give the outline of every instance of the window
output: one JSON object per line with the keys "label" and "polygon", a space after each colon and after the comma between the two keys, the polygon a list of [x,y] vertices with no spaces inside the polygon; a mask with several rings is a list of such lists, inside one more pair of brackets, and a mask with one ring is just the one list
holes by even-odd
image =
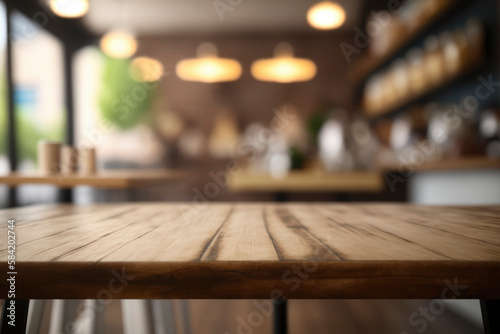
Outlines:
{"label": "window", "polygon": [[[18,158],[18,170],[37,170],[37,142],[42,139],[53,140],[62,142],[64,138],[64,122],[65,114],[64,101],[63,48],[62,43],[52,35],[18,12],[14,12],[12,16],[12,40],[14,104],[16,119],[16,127]],[[21,204],[56,200],[57,189],[49,186],[28,186],[19,187],[18,199]]]}
{"label": "window", "polygon": [[[9,171],[9,165],[6,152],[7,140],[6,141],[7,131],[6,119],[7,113],[8,99],[8,95],[6,73],[6,53],[7,31],[7,24],[6,9],[4,3],[0,1],[0,137],[1,135],[0,144],[0,173],[3,174]],[[5,206],[7,198],[7,187],[3,186],[0,186],[0,206]]]}

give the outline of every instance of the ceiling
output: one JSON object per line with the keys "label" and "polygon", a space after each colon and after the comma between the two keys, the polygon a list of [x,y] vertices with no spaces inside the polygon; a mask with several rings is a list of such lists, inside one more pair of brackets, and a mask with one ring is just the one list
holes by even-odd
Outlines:
{"label": "ceiling", "polygon": [[[90,0],[90,10],[84,18],[84,22],[93,33],[101,34],[117,26],[124,26],[141,35],[196,33],[243,33],[266,32],[293,32],[314,31],[306,22],[306,13],[309,7],[319,0],[173,0]],[[338,0],[337,2],[345,9],[347,16],[345,23],[341,29],[350,29],[359,22],[361,10],[361,0]],[[223,13],[215,9],[214,3],[227,5],[227,10]]]}

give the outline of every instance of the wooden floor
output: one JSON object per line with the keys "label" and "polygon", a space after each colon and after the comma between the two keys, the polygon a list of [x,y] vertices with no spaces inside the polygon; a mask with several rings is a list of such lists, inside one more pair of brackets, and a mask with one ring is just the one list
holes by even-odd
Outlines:
{"label": "wooden floor", "polygon": [[[409,323],[408,317],[420,307],[428,307],[430,300],[414,300],[410,301],[390,300],[291,300],[289,306],[289,334],[304,334],[308,333],[323,334],[340,333],[344,334],[355,333],[392,333],[399,334],[405,331],[409,333],[418,333],[419,326],[412,327]],[[234,334],[238,333],[267,334],[272,333],[272,316],[265,318],[264,325],[239,329],[240,324],[258,323],[260,318],[255,313],[258,309],[254,303],[264,303],[268,301],[228,300],[192,301],[193,333],[209,333]],[[483,332],[449,311],[445,311],[432,322],[428,322],[428,327],[425,331],[426,334],[437,333],[471,334]],[[251,314],[255,317],[253,321]],[[418,319],[423,319],[419,315]]]}
{"label": "wooden floor", "polygon": [[[358,333],[383,333],[406,334],[420,333],[433,334],[442,333],[465,334],[479,334],[483,332],[467,321],[458,316],[452,311],[446,310],[431,321],[424,321],[425,318],[419,315],[413,319],[417,325],[411,326],[408,318],[415,312],[419,312],[419,308],[428,308],[431,300],[291,300],[289,304],[289,334],[304,334],[308,333],[321,334],[339,333],[343,334]],[[191,311],[192,334],[272,334],[272,315],[267,312],[270,301],[262,300],[194,300],[189,302]],[[106,307],[105,314],[106,327],[104,333],[123,333],[120,301],[114,300]],[[47,307],[40,333],[48,333],[50,307]],[[183,333],[182,325],[178,325],[177,333]],[[427,327],[423,330],[424,322]]]}

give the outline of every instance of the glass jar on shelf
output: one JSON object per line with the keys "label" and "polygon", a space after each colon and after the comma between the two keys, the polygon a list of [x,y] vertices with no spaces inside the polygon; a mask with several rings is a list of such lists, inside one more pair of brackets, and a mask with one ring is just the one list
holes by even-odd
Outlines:
{"label": "glass jar on shelf", "polygon": [[466,23],[464,32],[466,40],[468,57],[471,64],[478,64],[483,57],[484,51],[484,30],[483,25],[479,19],[475,18],[470,18]]}
{"label": "glass jar on shelf", "polygon": [[456,29],[453,33],[453,37],[457,46],[458,50],[458,63],[459,61],[458,67],[459,67],[458,71],[462,71],[466,69],[468,64],[470,64],[470,62],[469,58],[470,58],[467,38],[463,29]]}
{"label": "glass jar on shelf", "polygon": [[408,96],[409,92],[409,83],[408,70],[407,65],[404,58],[398,58],[392,62],[390,72],[391,79],[392,89],[396,101],[404,100],[403,99]]}
{"label": "glass jar on shelf", "polygon": [[453,36],[453,33],[446,31],[439,36],[440,40],[443,50],[443,65],[444,73],[446,77],[451,77],[455,75],[459,72],[460,68],[460,52],[459,47],[456,42]]}
{"label": "glass jar on shelf", "polygon": [[427,38],[424,43],[424,70],[425,76],[427,83],[433,86],[437,86],[441,82],[443,81],[444,76],[443,69],[444,65],[442,49],[441,49],[438,36],[432,35]]}
{"label": "glass jar on shelf", "polygon": [[417,48],[413,48],[408,51],[407,56],[408,69],[409,85],[411,94],[418,94],[425,90],[426,86],[426,80],[423,68],[423,54],[421,49]]}
{"label": "glass jar on shelf", "polygon": [[375,74],[368,80],[364,90],[364,95],[363,99],[364,109],[368,112],[374,112],[383,108],[383,95],[382,78],[380,74]]}

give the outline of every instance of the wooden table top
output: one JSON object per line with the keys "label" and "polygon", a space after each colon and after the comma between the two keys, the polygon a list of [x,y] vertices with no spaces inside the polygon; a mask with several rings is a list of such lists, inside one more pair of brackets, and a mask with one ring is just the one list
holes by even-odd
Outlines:
{"label": "wooden table top", "polygon": [[379,192],[384,190],[385,186],[383,173],[378,171],[349,171],[333,173],[327,173],[323,171],[308,170],[300,171],[292,171],[282,178],[275,178],[268,174],[262,173],[254,173],[248,170],[232,175],[229,181],[228,188],[233,191],[262,192],[284,192],[288,191],[301,192]]}
{"label": "wooden table top", "polygon": [[25,172],[16,172],[6,175],[0,176],[0,184],[6,184],[12,186],[18,186],[24,184],[48,184],[64,188],[70,188],[83,185],[101,188],[126,189],[170,182],[178,180],[182,178],[183,173],[175,170],[164,170],[160,169],[146,170],[137,169],[139,170],[100,170],[93,174],[83,174],[77,173],[73,174],[51,175],[45,175],[35,171]]}
{"label": "wooden table top", "polygon": [[[82,206],[61,205],[39,206],[0,210],[0,235],[7,235],[7,219],[16,218],[16,287],[18,298],[268,298],[442,298],[455,285],[458,298],[500,298],[500,206],[480,207],[430,207],[399,204],[339,204],[295,203],[199,204],[195,208],[192,203],[131,203]],[[7,259],[6,237],[1,237],[0,259],[4,264]],[[5,279],[1,279],[1,293],[5,295],[7,288]]]}

